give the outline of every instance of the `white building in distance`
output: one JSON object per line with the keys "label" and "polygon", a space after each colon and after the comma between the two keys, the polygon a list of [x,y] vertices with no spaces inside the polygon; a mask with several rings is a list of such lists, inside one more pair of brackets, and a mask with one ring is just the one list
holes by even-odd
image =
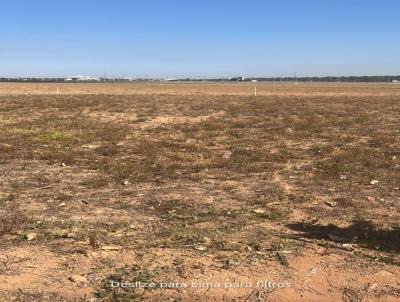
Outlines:
{"label": "white building in distance", "polygon": [[101,81],[99,80],[101,79],[87,76],[73,76],[64,80],[67,81],[96,81]]}

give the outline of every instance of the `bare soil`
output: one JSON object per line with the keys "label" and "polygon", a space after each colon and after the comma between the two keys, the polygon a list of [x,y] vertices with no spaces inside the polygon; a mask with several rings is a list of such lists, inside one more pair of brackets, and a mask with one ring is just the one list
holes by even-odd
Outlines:
{"label": "bare soil", "polygon": [[[400,202],[400,86],[385,84],[258,84],[258,97],[252,96],[252,84],[0,84],[0,301],[317,301],[400,301]],[[155,284],[153,288],[112,288],[117,282],[146,285]],[[55,86],[60,86],[61,94],[55,95]]]}

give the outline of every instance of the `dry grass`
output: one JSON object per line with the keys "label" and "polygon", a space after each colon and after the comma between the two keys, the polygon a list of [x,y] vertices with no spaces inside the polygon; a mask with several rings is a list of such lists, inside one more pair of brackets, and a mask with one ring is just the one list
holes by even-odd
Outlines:
{"label": "dry grass", "polygon": [[[7,301],[83,301],[96,295],[99,301],[166,301],[197,301],[259,299],[298,301],[337,301],[341,299],[364,299],[363,289],[370,284],[378,283],[367,294],[369,301],[395,301],[400,294],[396,278],[399,272],[399,199],[400,159],[398,126],[400,107],[397,86],[383,85],[342,85],[340,95],[331,96],[338,85],[262,85],[259,97],[246,96],[247,85],[62,85],[61,92],[77,89],[72,95],[48,95],[51,85],[1,85],[0,91],[13,94],[0,96],[0,196],[1,246],[0,287]],[[214,289],[193,289],[111,290],[108,280],[153,281],[235,280],[291,281],[293,288],[284,290]],[[275,256],[277,252],[286,252],[290,268],[283,267]],[[86,276],[85,284],[72,283],[67,277],[74,274]],[[107,91],[108,95],[85,95],[94,88],[99,92]],[[37,235],[32,241],[25,238],[30,232]],[[233,86],[235,95],[224,95]]]}
{"label": "dry grass", "polygon": [[400,96],[400,84],[380,83],[375,84],[367,83],[269,83],[262,82],[256,83],[234,83],[230,82],[220,83],[185,83],[163,82],[157,82],[155,83],[50,83],[0,83],[0,95],[33,95],[56,94],[56,88],[59,87],[60,93],[64,95],[76,94],[83,95],[81,94],[144,95],[152,95],[156,94],[167,95],[239,95],[246,96],[254,94],[254,86],[257,86],[257,94],[267,96],[324,96]]}

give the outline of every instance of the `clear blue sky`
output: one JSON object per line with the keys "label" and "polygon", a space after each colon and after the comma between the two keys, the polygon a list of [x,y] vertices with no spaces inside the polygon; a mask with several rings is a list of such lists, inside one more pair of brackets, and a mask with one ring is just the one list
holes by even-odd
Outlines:
{"label": "clear blue sky", "polygon": [[220,0],[206,1],[185,0],[156,1],[48,0],[24,1],[14,0],[0,2],[0,76],[58,76],[83,75],[102,76],[105,71],[110,76],[187,77],[252,76],[333,75],[369,75],[400,74],[400,0],[295,0],[255,1]]}

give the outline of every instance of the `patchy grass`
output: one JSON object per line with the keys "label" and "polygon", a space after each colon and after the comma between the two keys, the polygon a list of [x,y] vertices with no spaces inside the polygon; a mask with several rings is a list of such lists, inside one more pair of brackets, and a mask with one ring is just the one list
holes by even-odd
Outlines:
{"label": "patchy grass", "polygon": [[[14,96],[0,97],[0,194],[0,233],[3,248],[10,256],[17,247],[30,251],[16,259],[33,259],[33,248],[47,249],[59,263],[49,268],[35,264],[40,274],[53,273],[62,280],[63,287],[82,290],[75,296],[62,290],[52,294],[56,300],[61,295],[67,301],[84,297],[85,288],[96,290],[99,301],[131,301],[161,298],[162,293],[177,301],[183,297],[189,302],[195,292],[188,290],[190,298],[180,291],[111,289],[106,283],[110,280],[162,280],[174,277],[189,280],[204,276],[234,273],[252,276],[254,271],[265,271],[265,267],[271,267],[282,278],[289,278],[288,270],[307,271],[324,256],[323,261],[347,278],[355,271],[364,276],[385,263],[395,272],[398,262],[398,245],[389,243],[398,237],[399,203],[400,156],[398,122],[400,107],[397,96],[317,95],[304,96],[296,92],[292,96],[206,95],[104,95]],[[331,240],[328,234],[347,237],[354,253],[343,255],[343,243]],[[68,274],[85,274],[88,280],[85,286],[68,282]],[[9,265],[11,256],[4,261],[4,271],[22,272],[30,266]],[[276,261],[276,252],[286,252],[291,267],[286,269]],[[211,289],[203,294],[221,301],[225,293],[212,294]],[[350,227],[361,220],[370,222],[370,228]],[[329,289],[341,297],[336,284],[319,290]],[[16,288],[9,288],[6,295],[18,297]],[[245,300],[249,293],[227,298]],[[38,234],[31,241],[25,237],[28,233]],[[345,268],[335,267],[344,262],[352,264]],[[303,263],[300,257],[310,257],[311,262]],[[351,295],[349,289],[343,289],[346,295]],[[42,285],[40,292],[49,290]],[[205,297],[195,296],[200,301]]]}
{"label": "patchy grass", "polygon": [[57,132],[51,132],[43,134],[38,135],[34,137],[34,140],[37,140],[43,142],[48,142],[61,141],[70,139],[71,135],[70,134],[56,131]]}

